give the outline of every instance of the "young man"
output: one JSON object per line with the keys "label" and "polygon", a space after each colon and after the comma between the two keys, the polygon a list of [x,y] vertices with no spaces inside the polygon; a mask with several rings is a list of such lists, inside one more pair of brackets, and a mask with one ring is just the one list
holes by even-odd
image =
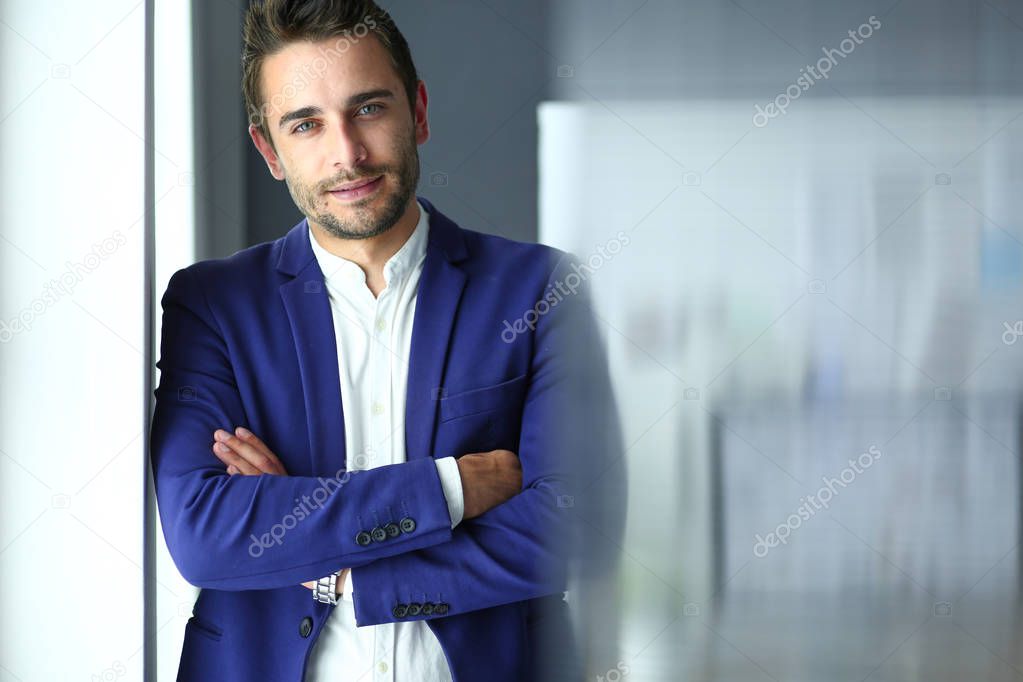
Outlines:
{"label": "young man", "polygon": [[426,86],[418,79],[407,44],[388,15],[369,0],[267,0],[253,4],[246,15],[243,89],[250,116],[249,133],[275,179],[284,181],[305,219],[280,239],[177,271],[163,298],[164,315],[151,449],[161,519],[170,552],[186,580],[202,588],[185,635],[178,680],[312,681],[573,680],[582,678],[564,599],[570,557],[580,558],[578,521],[598,522],[596,505],[580,471],[599,476],[617,463],[618,433],[610,403],[592,399],[610,391],[581,283],[587,272],[560,251],[463,230],[415,192],[420,172],[417,146],[429,139]]}

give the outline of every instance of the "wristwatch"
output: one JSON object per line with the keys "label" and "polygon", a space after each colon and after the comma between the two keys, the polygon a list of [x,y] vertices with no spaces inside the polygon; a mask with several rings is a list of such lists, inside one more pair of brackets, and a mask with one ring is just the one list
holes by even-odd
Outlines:
{"label": "wristwatch", "polygon": [[336,572],[318,579],[313,590],[313,599],[318,602],[333,605],[339,604],[336,588],[337,579],[340,572]]}

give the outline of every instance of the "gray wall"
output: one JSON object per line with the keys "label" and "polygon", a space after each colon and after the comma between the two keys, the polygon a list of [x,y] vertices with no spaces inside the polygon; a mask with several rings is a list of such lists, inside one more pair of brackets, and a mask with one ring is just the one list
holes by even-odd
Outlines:
{"label": "gray wall", "polygon": [[204,2],[196,0],[192,4],[193,32],[193,74],[195,89],[193,100],[195,115],[195,180],[196,256],[198,260],[229,255],[248,243],[246,205],[248,193],[244,170],[246,146],[252,146],[247,134],[240,90],[240,64],[242,8],[231,1]]}
{"label": "gray wall", "polygon": [[[554,94],[557,99],[588,97],[577,85],[596,97],[675,99],[698,97],[759,97],[773,94],[790,82],[810,56],[819,58],[823,47],[833,47],[873,14],[883,23],[877,37],[884,37],[836,67],[829,82],[847,95],[1020,93],[1023,86],[1019,73],[1023,67],[1023,5],[1007,0],[974,1],[952,0],[867,0],[855,3],[838,0],[739,0],[556,0],[551,20],[553,42],[569,59],[599,48],[571,80],[559,80]],[[820,94],[836,94],[824,87]]]}

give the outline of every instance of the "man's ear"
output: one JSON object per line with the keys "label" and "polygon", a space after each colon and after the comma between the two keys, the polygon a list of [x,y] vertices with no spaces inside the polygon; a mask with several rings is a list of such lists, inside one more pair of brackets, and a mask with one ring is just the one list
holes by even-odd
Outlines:
{"label": "man's ear", "polygon": [[284,180],[285,176],[282,165],[278,156],[271,143],[263,135],[259,127],[254,124],[250,124],[248,130],[251,139],[258,150],[263,157],[273,177],[278,180]]}
{"label": "man's ear", "polygon": [[429,138],[430,134],[427,109],[428,101],[428,97],[425,82],[420,79],[417,84],[416,102],[413,109],[415,118],[414,124],[417,145],[423,145]]}

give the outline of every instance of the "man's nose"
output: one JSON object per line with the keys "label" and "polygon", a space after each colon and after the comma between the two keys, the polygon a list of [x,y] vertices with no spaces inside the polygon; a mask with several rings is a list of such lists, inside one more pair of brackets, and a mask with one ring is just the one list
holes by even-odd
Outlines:
{"label": "man's nose", "polygon": [[328,138],[332,165],[336,168],[353,168],[365,162],[368,152],[356,125],[343,120],[339,125],[334,128]]}

